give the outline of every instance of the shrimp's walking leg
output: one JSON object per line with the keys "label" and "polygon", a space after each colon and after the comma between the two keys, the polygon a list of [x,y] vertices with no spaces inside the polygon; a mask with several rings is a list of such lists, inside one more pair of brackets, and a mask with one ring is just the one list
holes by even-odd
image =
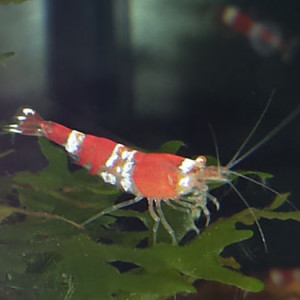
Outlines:
{"label": "shrimp's walking leg", "polygon": [[206,206],[202,206],[204,207],[201,207],[203,211],[203,213],[206,219],[205,226],[207,227],[209,225],[210,221],[210,212]]}
{"label": "shrimp's walking leg", "polygon": [[206,227],[209,225],[210,221],[210,212],[207,207],[207,198],[208,198],[213,201],[213,203],[216,205],[217,209],[219,204],[217,200],[217,199],[207,193],[207,191],[201,191],[201,189],[197,195],[192,197],[188,197],[186,201],[191,205],[190,203],[194,203],[195,208],[196,208],[200,209],[203,213],[206,219],[205,225]]}
{"label": "shrimp's walking leg", "polygon": [[207,194],[207,199],[208,197],[210,201],[211,200],[215,206],[217,211],[220,209],[220,204],[216,197],[213,196],[208,193]]}
{"label": "shrimp's walking leg", "polygon": [[197,216],[193,218],[196,219],[201,218],[202,208],[200,209],[196,206],[190,203],[183,200],[177,199],[172,199],[175,203],[185,208],[194,216],[195,211],[197,212]]}
{"label": "shrimp's walking leg", "polygon": [[154,205],[154,200],[152,199],[148,199],[148,209],[151,216],[154,221],[154,224],[152,229],[153,235],[153,245],[155,245],[157,240],[157,233],[160,222],[160,218],[159,217],[155,212],[153,207]]}
{"label": "shrimp's walking leg", "polygon": [[86,226],[86,225],[95,221],[102,216],[110,213],[117,210],[128,206],[138,202],[142,200],[144,198],[142,197],[138,196],[134,198],[127,201],[122,202],[114,205],[108,208],[103,210],[97,214],[93,216],[81,223],[82,226]]}
{"label": "shrimp's walking leg", "polygon": [[180,207],[175,205],[170,202],[170,200],[165,200],[164,202],[173,209],[176,210],[186,213],[190,213],[190,209],[184,207]]}
{"label": "shrimp's walking leg", "polygon": [[162,224],[168,233],[171,237],[172,239],[172,243],[173,245],[177,245],[177,241],[176,236],[174,231],[170,225],[167,221],[164,214],[161,206],[161,202],[160,201],[156,201],[155,203],[156,205],[158,214],[162,223]]}

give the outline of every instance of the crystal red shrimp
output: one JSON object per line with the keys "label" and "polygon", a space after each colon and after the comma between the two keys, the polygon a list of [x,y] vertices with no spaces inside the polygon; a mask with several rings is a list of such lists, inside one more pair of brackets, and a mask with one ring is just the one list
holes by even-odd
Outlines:
{"label": "crystal red shrimp", "polygon": [[7,126],[6,131],[35,136],[44,136],[48,139],[64,147],[68,154],[75,159],[76,164],[85,167],[91,174],[100,176],[105,182],[118,187],[123,191],[133,194],[134,198],[106,209],[83,223],[85,225],[110,212],[137,202],[145,198],[147,199],[149,212],[154,221],[153,236],[155,243],[157,231],[160,221],[171,237],[173,244],[177,243],[175,233],[164,216],[161,206],[161,201],[172,207],[180,207],[198,217],[203,213],[206,218],[206,225],[210,219],[210,213],[207,207],[207,199],[211,199],[218,209],[219,204],[216,198],[208,195],[208,184],[212,182],[227,182],[225,168],[222,173],[219,167],[211,166],[206,166],[206,160],[205,156],[198,156],[195,160],[176,155],[163,153],[145,153],[130,148],[114,141],[104,138],[82,133],[68,128],[57,123],[43,120],[37,112],[30,108],[23,108],[16,117],[17,122]]}
{"label": "crystal red shrimp", "polygon": [[[36,136],[42,136],[64,147],[77,164],[86,168],[91,174],[100,176],[104,182],[118,187],[123,191],[133,194],[134,198],[105,209],[82,223],[84,226],[111,212],[138,202],[145,198],[148,202],[148,210],[154,221],[153,232],[153,243],[156,242],[158,226],[161,223],[172,238],[172,244],[177,244],[175,232],[169,224],[164,215],[161,205],[162,201],[171,207],[191,213],[195,219],[200,217],[202,212],[206,218],[206,225],[209,225],[210,213],[207,207],[207,200],[211,200],[219,210],[219,201],[209,193],[209,183],[229,183],[245,204],[250,210],[261,234],[262,239],[266,248],[264,236],[253,212],[247,202],[230,181],[230,175],[234,174],[258,184],[262,184],[246,176],[230,170],[269,139],[289,122],[297,116],[300,111],[300,106],[278,125],[264,138],[243,155],[240,154],[260,123],[271,101],[272,95],[269,101],[257,122],[245,141],[233,157],[225,167],[219,166],[207,166],[205,156],[198,156],[195,160],[176,155],[163,153],[145,153],[133,149],[105,138],[82,133],[68,128],[55,122],[43,120],[37,112],[30,108],[22,108],[16,119],[17,123],[8,125],[5,130],[14,133]],[[278,194],[277,192],[266,186],[266,188]],[[198,228],[194,226],[194,230],[198,232]]]}

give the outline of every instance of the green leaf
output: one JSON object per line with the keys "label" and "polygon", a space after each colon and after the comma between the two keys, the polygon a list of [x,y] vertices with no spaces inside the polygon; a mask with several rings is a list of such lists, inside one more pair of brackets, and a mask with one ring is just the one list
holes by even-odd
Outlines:
{"label": "green leaf", "polygon": [[0,0],[0,5],[3,4],[20,4],[26,1],[29,1],[27,0]]}
{"label": "green leaf", "polygon": [[12,179],[10,177],[6,176],[7,177],[0,177],[0,204],[4,203],[6,204],[5,196],[6,197],[12,193]]}
{"label": "green leaf", "polygon": [[264,209],[261,209],[251,208],[252,212],[252,214],[249,209],[243,211],[239,213],[234,216],[234,220],[237,222],[240,222],[246,225],[250,225],[254,224],[255,220],[253,216],[255,216],[256,220],[259,220],[260,218],[271,219],[275,219],[284,221],[287,220],[291,220],[300,221],[300,212],[298,211],[286,212],[274,212],[273,210],[277,209],[278,208],[287,201],[288,195],[289,197],[289,193],[278,195],[277,195],[275,199],[270,206]]}
{"label": "green leaf", "polygon": [[215,166],[219,165],[219,164],[218,160],[214,157],[210,156],[205,156],[206,158],[206,165],[209,166]]}
{"label": "green leaf", "polygon": [[[9,58],[15,55],[15,52],[12,51],[10,52],[0,54],[0,62]],[[3,0],[0,0],[0,4],[3,4]]]}
{"label": "green leaf", "polygon": [[273,202],[272,203],[268,208],[271,210],[275,210],[280,207],[287,201],[290,194],[291,193],[284,193],[286,194],[281,194],[277,195]]}
{"label": "green leaf", "polygon": [[[68,170],[68,162],[66,154],[64,150],[60,148],[53,146],[50,141],[45,138],[40,138],[39,141],[40,146],[43,153],[48,162],[48,166],[46,170],[44,171],[47,173],[57,173],[62,177],[66,177],[67,179],[70,175],[70,173]],[[43,175],[43,170],[42,173]]]}
{"label": "green leaf", "polygon": [[0,223],[5,219],[11,215],[15,212],[14,208],[13,208],[9,206],[0,205]]}
{"label": "green leaf", "polygon": [[[167,296],[180,291],[193,292],[194,290],[190,283],[197,279],[217,280],[228,284],[232,284],[250,291],[258,291],[262,289],[262,284],[257,280],[223,267],[220,263],[219,255],[227,245],[252,237],[252,231],[245,230],[241,231],[235,229],[234,221],[223,220],[216,225],[212,226],[191,244],[183,247],[176,247],[166,244],[160,244],[152,248],[144,249],[135,249],[113,246],[97,245],[84,236],[78,236],[61,246],[67,259],[59,263],[60,268],[70,274],[74,279],[75,299],[88,298],[96,294],[101,298],[110,297],[119,290],[137,294],[149,294]],[[131,263],[137,266],[134,270],[120,274],[116,269],[106,264],[118,261]],[[159,280],[164,277],[164,285],[159,285]],[[97,279],[101,277],[101,284]],[[74,253],[73,249],[78,249]]]}
{"label": "green leaf", "polygon": [[287,220],[291,220],[300,221],[300,213],[299,211],[289,212],[276,212],[266,211],[262,211],[260,215],[261,215],[262,218],[271,219],[275,219],[284,221]]}
{"label": "green leaf", "polygon": [[158,151],[159,153],[163,153],[176,154],[180,149],[181,148],[185,146],[185,143],[181,141],[177,140],[172,140],[174,141],[171,141],[164,143]]}
{"label": "green leaf", "polygon": [[254,175],[258,177],[263,180],[268,179],[270,179],[274,177],[272,174],[264,172],[258,171],[240,171],[239,173],[243,175]]}

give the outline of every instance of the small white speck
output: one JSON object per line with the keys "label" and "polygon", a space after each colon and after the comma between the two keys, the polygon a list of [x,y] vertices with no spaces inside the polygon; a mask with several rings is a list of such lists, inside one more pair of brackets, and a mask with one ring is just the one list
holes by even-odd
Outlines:
{"label": "small white speck", "polygon": [[131,151],[128,157],[128,160],[133,161],[135,155],[137,151],[136,150],[132,150],[134,151]]}
{"label": "small white speck", "polygon": [[16,116],[17,120],[22,121],[26,120],[28,118],[25,116],[17,116],[17,118]]}
{"label": "small white speck", "polygon": [[33,109],[29,108],[23,108],[23,113],[26,115],[31,114],[35,114],[35,111]]}
{"label": "small white speck", "polygon": [[100,175],[105,182],[113,185],[116,185],[117,181],[117,180],[116,176],[107,172],[101,172]]}
{"label": "small white speck", "polygon": [[188,187],[190,183],[190,179],[189,176],[184,176],[186,177],[181,178],[179,182],[179,185],[184,187]]}
{"label": "small white speck", "polygon": [[122,160],[126,160],[130,154],[130,152],[126,150],[122,152],[121,156]]}
{"label": "small white speck", "polygon": [[122,174],[124,173],[125,174],[130,172],[133,168],[135,164],[134,162],[130,161],[129,161],[124,164]]}

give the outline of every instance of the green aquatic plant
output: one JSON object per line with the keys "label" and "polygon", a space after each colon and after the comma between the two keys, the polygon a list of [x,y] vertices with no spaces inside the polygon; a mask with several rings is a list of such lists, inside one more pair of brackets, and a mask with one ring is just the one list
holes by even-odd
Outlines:
{"label": "green aquatic plant", "polygon": [[[121,194],[119,190],[101,183],[98,177],[89,175],[87,170],[69,171],[66,153],[41,137],[40,144],[42,151],[48,162],[48,166],[38,173],[21,172],[9,177],[0,177],[0,283],[0,298],[21,299],[164,299],[181,292],[192,293],[196,292],[193,283],[198,279],[212,280],[235,286],[247,291],[257,292],[263,290],[263,285],[259,280],[243,275],[239,270],[239,265],[233,257],[222,257],[222,252],[227,246],[252,238],[253,231],[249,229],[236,229],[237,222],[249,225],[254,224],[253,215],[247,209],[229,218],[220,219],[212,224],[199,236],[182,246],[172,246],[168,235],[162,227],[159,232],[159,243],[152,247],[147,246],[147,240],[151,240],[153,221],[147,211],[138,211],[131,208],[107,214],[85,228],[80,225],[86,218],[115,203]],[[288,195],[284,194],[276,197],[273,203],[264,209],[252,209],[257,219],[263,218],[285,220],[290,219],[300,221],[300,212],[278,212],[277,210],[286,202]],[[166,216],[180,240],[193,226],[193,218],[190,214],[174,210],[166,206]],[[164,151],[176,152],[182,144],[181,142],[170,142],[162,147]],[[139,222],[132,228],[126,227],[124,220],[129,221],[133,219]],[[18,197],[19,205],[10,205],[11,196]],[[255,175],[268,176],[263,173],[254,173]]]}
{"label": "green aquatic plant", "polygon": [[0,5],[5,4],[3,5],[8,4],[20,4],[26,1],[29,1],[27,0],[0,0]]}
{"label": "green aquatic plant", "polygon": [[10,52],[2,53],[0,55],[0,62],[1,62],[15,55],[15,52],[11,51]]}

